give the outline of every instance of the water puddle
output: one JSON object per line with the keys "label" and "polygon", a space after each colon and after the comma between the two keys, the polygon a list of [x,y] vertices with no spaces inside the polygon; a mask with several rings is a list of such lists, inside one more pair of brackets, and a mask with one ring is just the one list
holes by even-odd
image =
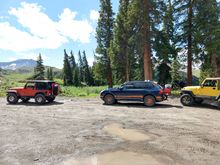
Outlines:
{"label": "water puddle", "polygon": [[127,129],[121,128],[123,127],[119,124],[112,124],[104,127],[104,131],[105,131],[112,135],[117,136],[125,140],[132,141],[138,141],[151,140],[151,139],[156,137],[156,135],[150,134],[149,133],[147,134],[142,133],[137,130],[133,129]]}
{"label": "water puddle", "polygon": [[155,157],[151,155],[146,154],[142,154],[131,152],[121,151],[117,151],[115,152],[111,152],[94,156],[89,158],[82,159],[78,159],[68,160],[62,163],[61,165],[124,165],[128,164],[135,165],[155,165],[172,164],[172,159],[168,158],[170,157],[163,156],[159,156]]}

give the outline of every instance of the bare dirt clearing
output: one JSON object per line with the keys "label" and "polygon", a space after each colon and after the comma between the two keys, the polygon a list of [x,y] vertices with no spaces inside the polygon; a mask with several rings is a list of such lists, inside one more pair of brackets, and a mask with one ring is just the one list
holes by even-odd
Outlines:
{"label": "bare dirt clearing", "polygon": [[179,99],[171,99],[160,104],[153,108],[147,108],[141,104],[125,104],[121,103],[113,106],[107,106],[103,105],[101,100],[97,99],[85,99],[69,98],[59,97],[55,103],[42,106],[38,106],[33,103],[10,105],[7,104],[4,98],[0,98],[0,164],[29,164],[56,164],[63,165],[76,164],[91,165],[102,164],[106,165],[111,164],[139,164],[202,164],[220,165],[220,112],[217,108],[204,104],[200,106],[190,107],[182,107],[179,102]]}

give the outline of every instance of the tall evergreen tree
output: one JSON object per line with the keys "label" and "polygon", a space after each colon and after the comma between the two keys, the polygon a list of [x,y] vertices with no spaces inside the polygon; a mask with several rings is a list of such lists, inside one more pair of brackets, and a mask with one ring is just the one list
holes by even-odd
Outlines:
{"label": "tall evergreen tree", "polygon": [[80,50],[78,53],[78,65],[79,73],[78,78],[79,76],[79,82],[84,82],[85,79],[83,69],[83,62]]}
{"label": "tall evergreen tree", "polygon": [[219,77],[220,75],[220,23],[220,8],[219,3],[215,0],[210,0],[208,1],[202,0],[198,1],[197,0],[196,7],[196,17],[195,15],[196,37],[197,45],[199,45],[200,51],[199,53],[202,60],[202,70],[204,76],[206,72],[211,74],[208,76]]}
{"label": "tall evergreen tree", "polygon": [[177,19],[179,20],[177,26],[178,24],[179,28],[180,48],[183,50],[187,50],[187,55],[186,59],[187,63],[187,83],[188,85],[192,85],[192,67],[194,59],[196,58],[195,53],[195,44],[196,46],[195,39],[195,17],[194,19],[195,11],[195,3],[198,1],[192,0],[183,1],[181,0],[175,0],[176,12],[177,12],[176,17],[181,18],[183,19]]}
{"label": "tall evergreen tree", "polygon": [[44,76],[45,72],[44,74],[45,68],[43,64],[43,60],[41,54],[39,54],[38,58],[36,62],[37,62],[36,67],[34,69],[34,74],[33,78],[39,80],[43,80],[44,78]]}
{"label": "tall evergreen tree", "polygon": [[83,71],[85,79],[85,83],[90,86],[94,84],[94,81],[89,67],[85,51],[83,51],[83,59],[82,57],[83,63]]}
{"label": "tall evergreen tree", "polygon": [[128,21],[128,14],[129,0],[120,0],[119,12],[118,12],[114,28],[114,36],[113,40],[111,44],[110,51],[113,67],[115,75],[116,82],[122,83],[126,81],[129,81],[132,77],[133,79],[132,71],[134,68],[131,64],[135,63],[134,54],[131,52],[132,46],[129,39],[131,36],[132,30],[129,26]]}
{"label": "tall evergreen tree", "polygon": [[[157,27],[159,26],[161,18],[160,17],[160,13],[162,2],[162,0],[143,1],[141,0],[131,0],[131,4],[129,8],[128,14],[129,20],[129,25],[133,31],[133,37],[130,39],[134,39],[136,44],[135,47],[136,47],[134,52],[138,55],[137,57],[139,64],[139,66],[141,66],[139,73],[143,74],[144,78],[145,79],[152,80],[153,72],[153,65],[152,61],[153,57],[152,54],[153,44],[155,40],[154,36],[156,28]],[[142,71],[140,70],[144,70],[144,72]]]}
{"label": "tall evergreen tree", "polygon": [[72,49],[70,53],[70,58],[69,59],[72,70],[73,72],[76,66],[76,63],[74,55],[72,51]]}
{"label": "tall evergreen tree", "polygon": [[98,25],[96,31],[97,35],[96,33],[97,44],[96,53],[98,54],[97,59],[97,64],[101,66],[102,66],[102,71],[96,70],[97,72],[94,74],[98,74],[102,76],[100,77],[107,78],[107,82],[109,87],[112,87],[113,85],[112,70],[110,56],[108,52],[109,47],[110,49],[110,44],[113,37],[113,24],[114,20],[111,2],[110,0],[100,0],[100,12],[99,10],[100,16],[98,21]]}
{"label": "tall evergreen tree", "polygon": [[64,74],[63,77],[64,81],[64,85],[72,85],[73,83],[73,79],[72,70],[70,65],[69,58],[68,53],[67,55],[65,48],[64,50],[64,59],[63,74]]}
{"label": "tall evergreen tree", "polygon": [[73,81],[74,85],[74,86],[78,87],[79,85],[80,87],[81,83],[79,80],[79,68],[80,67],[76,66],[73,73],[74,75],[74,83]]}
{"label": "tall evergreen tree", "polygon": [[53,80],[53,68],[51,67],[50,66],[47,70],[47,79],[49,80]]}

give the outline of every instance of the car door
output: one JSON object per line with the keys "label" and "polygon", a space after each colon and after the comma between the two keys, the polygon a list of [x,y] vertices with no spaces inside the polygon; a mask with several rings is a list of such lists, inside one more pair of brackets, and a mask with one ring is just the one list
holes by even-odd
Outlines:
{"label": "car door", "polygon": [[198,95],[210,97],[215,97],[219,95],[218,85],[218,81],[216,80],[205,80],[202,85],[201,89],[199,91]]}
{"label": "car door", "polygon": [[142,95],[141,97],[140,92],[141,89],[137,89],[136,83],[134,82],[129,82],[125,84],[124,84],[122,88],[116,93],[116,99],[121,100],[140,101],[138,100],[142,99]]}
{"label": "car door", "polygon": [[35,95],[35,83],[31,82],[30,82],[25,85],[24,96],[31,97]]}

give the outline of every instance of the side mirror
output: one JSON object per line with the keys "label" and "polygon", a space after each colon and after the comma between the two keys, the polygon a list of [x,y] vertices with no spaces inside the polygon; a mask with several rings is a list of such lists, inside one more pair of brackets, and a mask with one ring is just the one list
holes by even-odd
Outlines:
{"label": "side mirror", "polygon": [[205,87],[203,86],[205,85],[201,84],[201,88]]}
{"label": "side mirror", "polygon": [[119,88],[120,90],[124,90],[122,89],[125,87],[121,86]]}

